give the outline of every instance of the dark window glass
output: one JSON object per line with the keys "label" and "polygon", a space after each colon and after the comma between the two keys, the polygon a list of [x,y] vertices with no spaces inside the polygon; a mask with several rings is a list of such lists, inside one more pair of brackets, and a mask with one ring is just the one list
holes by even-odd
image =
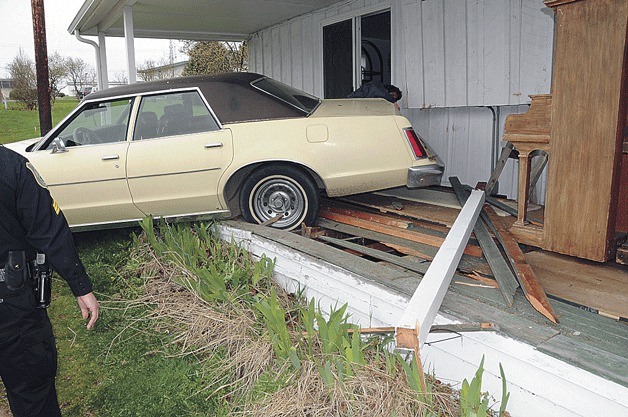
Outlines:
{"label": "dark window glass", "polygon": [[325,98],[343,98],[348,96],[354,89],[353,83],[352,32],[352,19],[343,21],[323,27],[323,50],[324,72],[324,84]]}
{"label": "dark window glass", "polygon": [[362,84],[377,80],[384,84],[391,84],[391,34],[390,11],[361,17],[361,64]]}
{"label": "dark window glass", "polygon": [[252,82],[251,85],[297,108],[309,115],[318,105],[320,101],[318,98],[302,91],[273,79],[264,77]]}
{"label": "dark window glass", "polygon": [[213,117],[197,91],[167,93],[143,97],[136,123],[133,139],[137,140],[179,135],[197,133],[207,131],[214,131],[219,129],[218,124]]}

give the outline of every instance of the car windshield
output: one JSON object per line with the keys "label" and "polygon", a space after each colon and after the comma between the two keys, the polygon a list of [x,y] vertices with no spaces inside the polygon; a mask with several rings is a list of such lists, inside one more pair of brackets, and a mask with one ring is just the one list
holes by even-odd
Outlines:
{"label": "car windshield", "polygon": [[314,96],[290,86],[270,78],[264,77],[251,82],[251,85],[303,111],[308,115],[312,113],[320,103],[320,99]]}

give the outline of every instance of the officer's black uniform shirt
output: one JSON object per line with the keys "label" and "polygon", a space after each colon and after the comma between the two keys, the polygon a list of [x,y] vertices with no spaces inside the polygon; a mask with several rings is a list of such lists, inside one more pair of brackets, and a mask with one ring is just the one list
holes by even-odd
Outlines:
{"label": "officer's black uniform shirt", "polygon": [[25,250],[33,259],[36,251],[44,253],[52,268],[66,280],[75,296],[84,295],[92,291],[92,284],[76,252],[74,241],[66,220],[63,214],[45,186],[44,182],[26,158],[0,145],[0,267],[4,267],[9,250]]}

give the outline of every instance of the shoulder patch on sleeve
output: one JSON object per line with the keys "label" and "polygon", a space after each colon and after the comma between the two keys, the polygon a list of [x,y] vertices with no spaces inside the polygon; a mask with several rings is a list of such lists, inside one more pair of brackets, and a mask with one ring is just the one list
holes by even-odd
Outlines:
{"label": "shoulder patch on sleeve", "polygon": [[54,212],[55,210],[56,215],[59,215],[60,213],[60,208],[55,200],[53,200],[52,205]]}
{"label": "shoulder patch on sleeve", "polygon": [[30,162],[26,162],[26,167],[30,170],[34,177],[37,183],[43,188],[47,188],[47,186],[44,180],[35,168]]}

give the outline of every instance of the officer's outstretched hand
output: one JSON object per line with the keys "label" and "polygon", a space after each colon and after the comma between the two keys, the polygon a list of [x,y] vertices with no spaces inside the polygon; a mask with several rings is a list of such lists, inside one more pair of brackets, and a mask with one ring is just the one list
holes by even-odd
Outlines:
{"label": "officer's outstretched hand", "polygon": [[87,325],[88,330],[92,328],[97,320],[98,316],[99,305],[97,300],[92,291],[85,295],[77,297],[77,301],[81,311],[83,319],[90,319]]}

